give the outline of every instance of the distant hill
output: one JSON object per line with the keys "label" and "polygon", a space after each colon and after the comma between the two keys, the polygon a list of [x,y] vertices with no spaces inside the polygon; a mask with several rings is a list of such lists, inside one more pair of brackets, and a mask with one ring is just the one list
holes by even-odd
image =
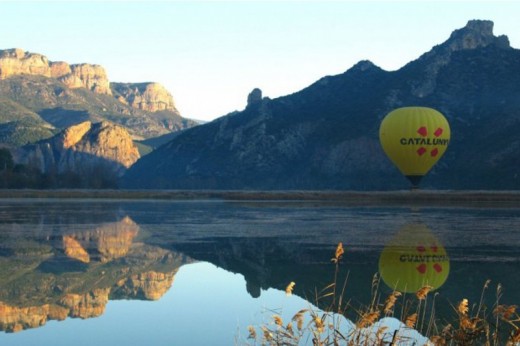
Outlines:
{"label": "distant hill", "polygon": [[452,131],[452,139],[445,155],[421,183],[422,188],[455,189],[520,189],[520,51],[511,47],[506,36],[494,36],[492,21],[472,20],[464,27],[453,32],[448,40],[396,71],[385,71],[368,61],[361,61],[341,75],[325,77],[299,92],[275,99],[263,98],[257,89],[250,96],[248,106],[243,111],[222,117],[212,122],[184,131],[154,152],[142,158],[127,171],[121,185],[130,188],[271,189],[332,189],[377,190],[408,188],[408,183],[386,157],[379,144],[378,131],[382,118],[393,109],[404,106],[425,106],[437,109],[447,117]]}
{"label": "distant hill", "polygon": [[[164,87],[157,83],[110,83],[103,66],[88,64],[70,64],[63,62],[51,62],[42,54],[25,52],[20,49],[0,50],[0,143],[12,146],[22,145],[46,138],[68,127],[85,121],[98,122],[107,120],[125,127],[135,139],[146,139],[166,134],[197,125],[195,121],[181,117],[174,104],[173,97]],[[28,119],[33,125],[29,132],[25,131],[28,126],[21,126],[19,122],[27,123]]]}

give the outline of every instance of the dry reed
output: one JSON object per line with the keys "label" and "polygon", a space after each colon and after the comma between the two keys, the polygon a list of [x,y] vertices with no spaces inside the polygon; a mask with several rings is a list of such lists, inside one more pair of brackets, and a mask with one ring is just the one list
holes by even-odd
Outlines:
{"label": "dry reed", "polygon": [[[260,340],[262,345],[306,345],[310,342],[314,345],[346,345],[350,346],[373,345],[418,345],[410,335],[408,331],[415,331],[427,339],[426,345],[439,346],[453,345],[520,346],[520,318],[517,305],[500,304],[502,293],[502,286],[498,283],[492,313],[489,315],[485,299],[485,292],[490,283],[488,279],[484,285],[479,303],[472,308],[468,299],[464,298],[453,309],[455,316],[451,321],[444,319],[440,321],[436,315],[435,310],[437,292],[433,295],[433,299],[427,299],[434,287],[424,286],[413,295],[406,296],[401,292],[395,290],[388,295],[384,303],[380,303],[380,277],[376,274],[373,278],[371,288],[372,297],[369,304],[359,309],[353,306],[349,301],[342,306],[345,291],[346,279],[340,297],[336,291],[339,266],[344,251],[343,244],[339,243],[332,259],[335,266],[334,281],[315,294],[316,306],[324,298],[332,298],[332,304],[318,311],[313,308],[300,309],[285,327],[280,315],[274,315],[272,327],[265,325],[260,326],[261,337],[258,336],[254,327],[250,326],[248,340]],[[381,317],[399,318],[402,327],[394,329],[379,322]],[[339,325],[347,323],[345,318],[347,310],[357,314],[357,319],[348,326]],[[285,289],[287,295],[292,295],[295,286],[295,282],[290,282]],[[400,307],[400,319],[394,312]],[[297,329],[293,328],[293,322]]]}

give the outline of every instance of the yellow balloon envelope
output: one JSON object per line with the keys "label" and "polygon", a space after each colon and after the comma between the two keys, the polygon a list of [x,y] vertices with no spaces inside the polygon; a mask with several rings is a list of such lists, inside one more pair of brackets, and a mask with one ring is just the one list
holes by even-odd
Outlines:
{"label": "yellow balloon envelope", "polygon": [[436,289],[442,286],[448,278],[450,267],[449,257],[444,247],[424,224],[409,224],[402,228],[390,242],[385,247],[380,255],[379,264],[379,272],[384,282],[392,289],[406,293],[416,292],[424,286],[430,286]]}
{"label": "yellow balloon envelope", "polygon": [[439,112],[433,109],[424,107],[403,107],[395,110],[386,115],[381,123],[379,132],[380,140],[383,149],[389,158],[412,183],[416,187],[420,180],[433,166],[445,152],[450,140],[450,127],[445,117]]}

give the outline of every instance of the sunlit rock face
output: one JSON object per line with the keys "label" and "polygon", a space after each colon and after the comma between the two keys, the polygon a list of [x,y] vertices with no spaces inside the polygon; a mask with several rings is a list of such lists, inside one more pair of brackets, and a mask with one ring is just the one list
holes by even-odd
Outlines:
{"label": "sunlit rock face", "polygon": [[154,112],[168,110],[177,112],[174,103],[172,95],[159,83],[112,83],[111,86],[118,94],[117,98],[121,102],[129,105],[135,108],[147,111]]}
{"label": "sunlit rock face", "polygon": [[24,52],[22,49],[16,48],[14,49],[0,50],[0,79],[5,79],[11,76],[24,74],[29,75],[39,75],[47,77],[51,77],[51,69],[49,65],[49,62],[45,56],[38,54]]}
{"label": "sunlit rock face", "polygon": [[55,78],[59,78],[64,77],[72,73],[71,67],[68,63],[60,61],[56,62],[50,62],[51,73],[51,77]]}
{"label": "sunlit rock face", "polygon": [[33,145],[28,145],[16,150],[15,157],[15,162],[33,166],[43,172],[56,172],[61,173],[74,172],[80,175],[92,174],[97,169],[101,169],[116,176],[120,176],[141,157],[138,150],[127,130],[120,126],[106,121],[94,124],[88,121],[69,127],[56,136]]}
{"label": "sunlit rock face", "polygon": [[104,121],[96,124],[90,123],[90,128],[84,132],[84,129],[89,126],[89,122],[84,123],[76,126],[80,126],[79,133],[75,136],[78,140],[74,143],[72,152],[79,152],[88,154],[115,162],[119,163],[126,168],[130,167],[140,156],[137,148],[133,142],[131,137],[125,129],[115,124]]}
{"label": "sunlit rock face", "polygon": [[58,79],[70,88],[85,88],[99,94],[104,94],[111,95],[110,83],[103,67],[98,65],[86,64],[78,64],[76,65],[70,65],[71,72],[70,73],[59,78]]}
{"label": "sunlit rock face", "polygon": [[64,62],[49,62],[47,58],[41,54],[25,52],[21,49],[16,48],[14,49],[4,50],[0,51],[0,79],[4,79],[12,76],[21,75],[32,75],[56,78],[70,88],[85,88],[99,94],[111,94],[110,84],[104,68],[98,65],[86,64],[80,64],[70,65]]}
{"label": "sunlit rock face", "polygon": [[108,73],[103,66],[89,63],[71,64],[64,61],[50,61],[42,54],[29,52],[16,48],[14,49],[0,50],[0,120],[10,126],[1,129],[0,143],[18,146],[49,138],[58,131],[87,120],[95,123],[105,120],[116,123],[125,128],[131,133],[134,139],[141,140],[156,137],[198,125],[196,121],[181,117],[180,112],[176,109],[172,95],[161,85],[153,82],[139,83],[111,83],[108,77]]}

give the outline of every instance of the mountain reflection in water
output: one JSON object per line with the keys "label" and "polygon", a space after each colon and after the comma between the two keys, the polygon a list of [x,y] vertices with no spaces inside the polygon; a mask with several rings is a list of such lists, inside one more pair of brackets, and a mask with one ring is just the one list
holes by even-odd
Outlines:
{"label": "mountain reflection in water", "polygon": [[[269,203],[206,201],[58,201],[2,200],[0,207],[0,328],[9,333],[43,326],[50,320],[97,317],[104,314],[109,300],[160,300],[172,286],[176,273],[183,265],[199,261],[208,262],[231,273],[237,273],[244,277],[245,287],[251,299],[257,299],[273,288],[282,292],[290,281],[296,282],[294,294],[303,298],[315,296],[315,290],[326,286],[333,281],[334,267],[330,261],[337,243],[342,241],[346,251],[340,264],[340,283],[348,275],[346,295],[354,304],[364,305],[370,303],[372,276],[379,271],[385,284],[380,286],[383,296],[404,283],[414,288],[427,283],[439,291],[437,313],[449,315],[452,304],[465,297],[475,303],[480,297],[482,285],[489,279],[505,288],[504,303],[520,302],[520,279],[510,274],[520,270],[517,248],[520,238],[520,210],[515,208],[464,209],[373,207],[359,207],[314,203]],[[189,320],[204,319],[196,311],[211,311],[213,306],[199,306],[200,297],[192,296],[190,308],[175,313]],[[210,293],[215,302],[235,289],[230,287]],[[232,334],[235,330],[216,329],[210,333]],[[233,344],[233,337],[226,343],[219,343],[216,335],[212,344]],[[402,268],[404,256],[415,256]],[[212,324],[220,319],[211,314]],[[323,300],[318,306],[324,307],[329,303]],[[249,311],[249,316],[259,312]],[[230,315],[234,307],[228,307]]]}
{"label": "mountain reflection in water", "polygon": [[190,261],[186,257],[158,247],[134,241],[139,232],[139,226],[126,215],[117,221],[97,224],[91,222],[80,224],[54,223],[64,215],[50,215],[42,212],[39,229],[24,229],[23,224],[13,223],[6,223],[5,216],[2,221],[0,268],[0,329],[9,332],[15,332],[44,325],[49,320],[63,320],[68,317],[85,319],[99,316],[104,313],[107,302],[114,299],[132,299],[159,300],[172,285],[175,274],[180,266]]}

